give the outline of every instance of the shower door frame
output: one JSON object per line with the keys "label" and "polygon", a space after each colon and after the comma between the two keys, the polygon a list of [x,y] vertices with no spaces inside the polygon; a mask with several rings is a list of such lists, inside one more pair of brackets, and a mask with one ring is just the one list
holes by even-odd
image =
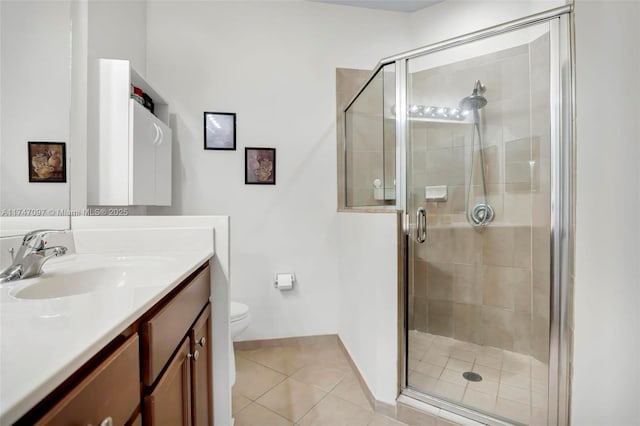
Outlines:
{"label": "shower door frame", "polygon": [[[458,37],[382,59],[377,65],[368,79],[343,110],[345,114],[353,103],[368,86],[380,69],[395,62],[396,82],[396,185],[397,203],[394,208],[403,211],[404,246],[398,254],[404,258],[404,279],[398,283],[398,394],[492,425],[508,425],[503,421],[436,397],[407,388],[407,362],[408,304],[409,262],[408,240],[412,231],[409,218],[406,184],[407,180],[407,63],[410,59],[503,34],[546,22],[549,22],[550,46],[551,205],[550,260],[551,269],[549,349],[548,424],[553,426],[569,424],[569,369],[570,345],[567,329],[569,323],[568,312],[570,270],[573,256],[572,248],[573,232],[571,225],[573,207],[574,127],[574,46],[573,5],[566,5]],[[347,138],[345,125],[344,153],[346,165],[346,145]]]}

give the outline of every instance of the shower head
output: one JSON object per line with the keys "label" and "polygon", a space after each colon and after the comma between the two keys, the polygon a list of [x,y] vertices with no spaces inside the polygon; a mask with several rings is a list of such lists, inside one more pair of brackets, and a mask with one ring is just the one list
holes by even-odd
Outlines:
{"label": "shower head", "polygon": [[473,91],[471,95],[464,98],[460,101],[459,106],[462,110],[477,110],[483,108],[487,103],[486,98],[482,95],[486,90],[486,85],[482,84],[480,80],[477,80],[474,87]]}

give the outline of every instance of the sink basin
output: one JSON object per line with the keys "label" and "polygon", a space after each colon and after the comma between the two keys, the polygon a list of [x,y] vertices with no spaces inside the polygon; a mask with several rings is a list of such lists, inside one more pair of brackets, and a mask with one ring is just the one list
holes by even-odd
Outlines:
{"label": "sink basin", "polygon": [[41,276],[25,280],[23,285],[17,286],[8,293],[12,296],[21,299],[45,299],[65,297],[121,288],[131,283],[138,285],[153,285],[154,278],[172,258],[146,257],[132,257],[114,257],[104,258],[97,262],[95,258],[90,262],[79,262],[80,270],[74,262],[60,262],[49,271],[45,271]]}

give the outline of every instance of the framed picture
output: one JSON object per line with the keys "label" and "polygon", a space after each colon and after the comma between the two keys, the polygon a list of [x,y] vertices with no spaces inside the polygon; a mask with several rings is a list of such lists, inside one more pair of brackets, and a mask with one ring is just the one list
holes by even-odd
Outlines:
{"label": "framed picture", "polygon": [[66,182],[66,150],[64,142],[36,142],[28,141],[28,154],[29,182]]}
{"label": "framed picture", "polygon": [[275,148],[269,148],[247,147],[245,150],[245,184],[257,184],[276,185],[276,152]]}
{"label": "framed picture", "polygon": [[236,126],[235,121],[236,117],[236,113],[210,112],[204,112],[204,150],[236,150]]}

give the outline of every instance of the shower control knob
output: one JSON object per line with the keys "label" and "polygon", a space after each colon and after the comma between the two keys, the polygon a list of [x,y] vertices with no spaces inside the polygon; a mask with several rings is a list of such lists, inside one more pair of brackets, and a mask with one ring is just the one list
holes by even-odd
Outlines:
{"label": "shower control knob", "polygon": [[206,343],[206,339],[205,337],[201,337],[197,342],[198,345],[202,347],[204,347]]}

